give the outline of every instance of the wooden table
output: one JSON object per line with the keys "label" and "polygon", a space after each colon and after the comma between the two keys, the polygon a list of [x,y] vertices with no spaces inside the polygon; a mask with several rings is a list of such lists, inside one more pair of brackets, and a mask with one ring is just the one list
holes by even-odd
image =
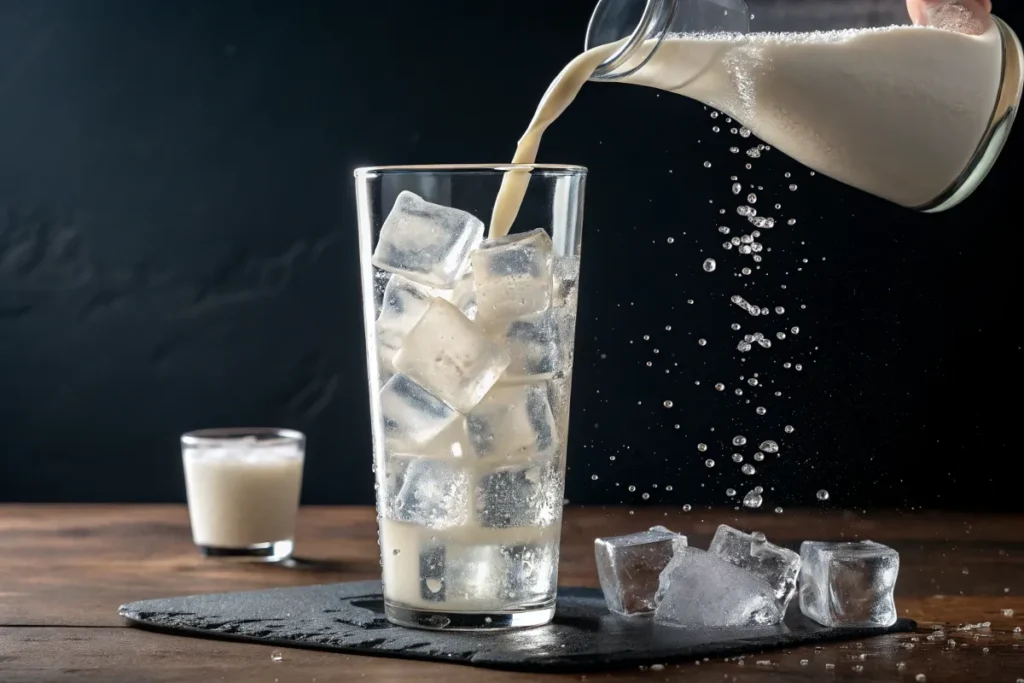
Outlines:
{"label": "wooden table", "polygon": [[[112,683],[154,681],[267,681],[430,681],[488,683],[517,680],[660,681],[913,681],[921,673],[929,681],[1016,682],[1024,677],[1024,567],[1024,516],[941,514],[851,514],[789,511],[737,518],[738,513],[729,510],[702,513],[650,508],[633,512],[619,508],[567,509],[560,577],[562,584],[597,585],[592,550],[594,536],[622,534],[660,523],[688,534],[692,545],[705,547],[719,522],[763,530],[771,540],[795,546],[801,539],[870,539],[893,545],[902,555],[897,604],[900,614],[919,621],[921,631],[851,643],[768,652],[739,660],[674,663],[660,668],[583,676],[534,676],[448,665],[287,649],[281,662],[271,660],[272,647],[161,635],[126,627],[116,614],[119,604],[137,599],[204,592],[217,592],[373,578],[379,575],[374,514],[369,508],[303,508],[296,547],[300,556],[333,561],[317,570],[251,565],[228,565],[201,559],[191,546],[186,511],[182,506],[0,506],[0,682],[97,680]],[[963,625],[991,622],[990,628],[962,630]],[[942,637],[931,636],[934,624],[946,627]]]}

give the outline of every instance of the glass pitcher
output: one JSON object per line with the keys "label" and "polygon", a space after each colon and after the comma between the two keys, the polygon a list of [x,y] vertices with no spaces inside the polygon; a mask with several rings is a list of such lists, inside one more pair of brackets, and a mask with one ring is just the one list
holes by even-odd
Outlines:
{"label": "glass pitcher", "polygon": [[926,212],[944,211],[960,203],[979,186],[1003,148],[1019,106],[1022,90],[1022,47],[1014,31],[998,17],[976,19],[954,1],[943,6],[945,19],[932,28],[910,26],[904,3],[894,0],[866,10],[861,3],[827,3],[786,0],[755,8],[756,19],[743,0],[599,0],[588,27],[586,49],[602,47],[611,54],[594,70],[590,80],[632,83],[661,89],[694,98],[740,121],[758,137],[807,166],[847,184],[910,208]]}

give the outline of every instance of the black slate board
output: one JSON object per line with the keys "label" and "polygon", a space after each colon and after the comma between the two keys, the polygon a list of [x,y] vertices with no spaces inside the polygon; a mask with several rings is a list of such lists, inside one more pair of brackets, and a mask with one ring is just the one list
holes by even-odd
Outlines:
{"label": "black slate board", "polygon": [[415,630],[392,625],[385,619],[379,580],[148,600],[123,605],[118,612],[132,625],[163,632],[368,655],[439,661],[517,671],[582,672],[710,657],[723,657],[812,643],[858,639],[886,633],[912,631],[917,624],[903,619],[889,629],[836,629],[819,626],[792,608],[782,626],[748,629],[687,630],[664,627],[644,618],[626,619],[609,614],[600,590],[560,587],[554,623],[533,629],[486,633]]}

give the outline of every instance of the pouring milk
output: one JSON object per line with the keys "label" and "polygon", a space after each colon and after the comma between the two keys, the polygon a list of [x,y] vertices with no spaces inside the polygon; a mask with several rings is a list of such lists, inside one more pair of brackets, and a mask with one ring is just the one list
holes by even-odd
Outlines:
{"label": "pouring milk", "polygon": [[[910,208],[933,209],[937,199],[958,184],[986,144],[1004,87],[1004,39],[1007,30],[1015,44],[1006,46],[1006,53],[1021,49],[1011,31],[995,18],[979,36],[936,28],[912,26],[801,33],[703,34],[669,35],[651,45],[649,61],[619,81],[648,86],[694,98],[740,121],[761,139],[809,167],[852,186]],[[613,56],[625,41],[591,48],[571,61],[548,88],[514,155],[513,164],[534,164],[543,132],[570,104],[597,67]],[[492,213],[490,237],[504,236],[512,226],[529,183],[529,172],[512,172],[505,176]],[[1019,102],[1019,61],[1015,77],[1018,90],[1009,118]]]}

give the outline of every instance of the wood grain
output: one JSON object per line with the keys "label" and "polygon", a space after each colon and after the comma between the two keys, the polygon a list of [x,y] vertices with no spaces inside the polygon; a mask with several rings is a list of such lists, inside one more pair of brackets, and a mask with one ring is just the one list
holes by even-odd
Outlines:
{"label": "wood grain", "polygon": [[[521,675],[454,666],[282,649],[283,661],[270,659],[275,648],[159,635],[126,628],[115,613],[119,604],[132,600],[180,594],[230,591],[370,578],[379,575],[374,512],[367,508],[304,508],[300,516],[297,552],[310,561],[297,568],[219,563],[201,559],[191,545],[185,509],[179,506],[19,506],[0,506],[0,681],[280,681],[471,681],[485,683],[526,679]],[[901,615],[919,620],[922,632],[873,639],[861,643],[773,652],[731,661],[688,662],[659,668],[586,676],[590,681],[807,681],[811,680],[910,681],[923,672],[929,681],[1009,681],[1024,677],[1024,636],[1013,629],[1024,625],[1024,517],[997,515],[787,512],[782,515],[746,515],[730,510],[697,513],[653,508],[638,510],[592,508],[566,510],[560,583],[596,586],[592,538],[625,533],[660,523],[688,534],[692,544],[704,547],[720,522],[763,530],[771,539],[794,547],[803,539],[869,538],[895,546],[902,554],[897,603]],[[990,627],[955,630],[959,626],[991,621]],[[942,637],[933,636],[932,626],[943,626]],[[556,679],[529,675],[529,680]]]}

